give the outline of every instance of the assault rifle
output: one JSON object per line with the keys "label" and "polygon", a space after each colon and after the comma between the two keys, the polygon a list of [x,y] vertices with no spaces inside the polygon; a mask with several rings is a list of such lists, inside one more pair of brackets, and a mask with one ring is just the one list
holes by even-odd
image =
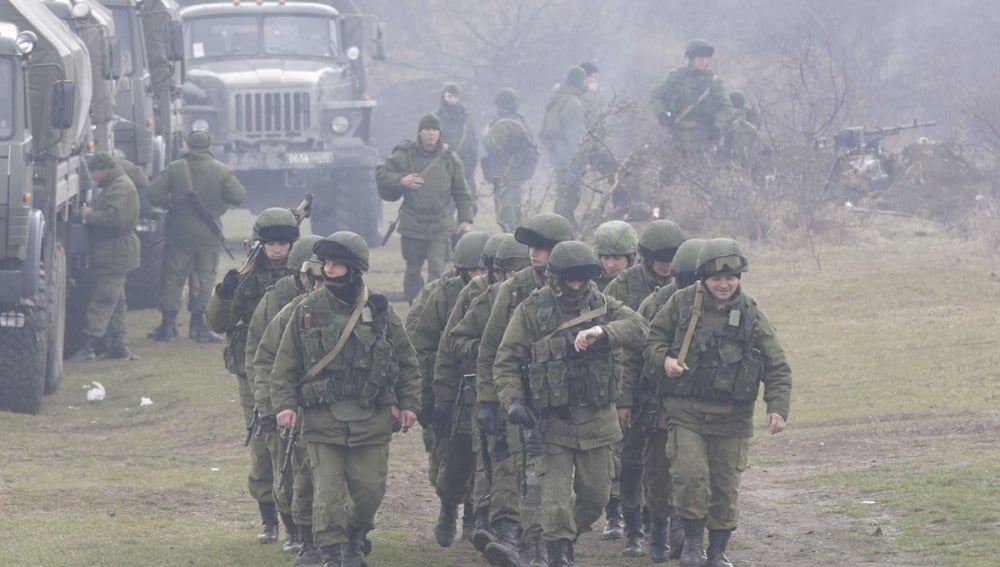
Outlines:
{"label": "assault rifle", "polygon": [[[932,121],[921,123],[915,120],[912,124],[879,127],[868,129],[862,126],[855,126],[846,128],[834,133],[833,138],[834,151],[836,155],[871,152],[877,154],[881,153],[880,143],[885,138],[899,133],[904,130],[935,126],[937,121]],[[822,139],[817,142],[817,147],[829,147],[829,141]]]}
{"label": "assault rifle", "polygon": [[257,427],[259,423],[260,416],[258,411],[255,407],[253,411],[253,416],[251,421],[249,425],[247,426],[245,436],[243,442],[243,446],[248,446],[250,441],[254,434],[254,432]]}
{"label": "assault rifle", "polygon": [[458,406],[458,414],[452,422],[449,435],[449,440],[453,441],[456,437],[465,407],[465,402],[469,385],[474,382],[476,374],[472,373],[463,375],[460,382],[458,395],[455,402]]}
{"label": "assault rifle", "polygon": [[[241,278],[245,278],[255,267],[260,260],[264,247],[261,241],[257,240],[250,245],[247,258],[239,270]],[[314,197],[312,193],[307,193],[301,203],[294,209],[290,209],[290,211],[296,219],[296,225],[300,226],[303,220],[310,217]]]}
{"label": "assault rifle", "polygon": [[287,473],[291,465],[294,448],[299,435],[298,430],[294,427],[286,427],[280,436],[284,439],[286,443],[277,483],[278,490],[281,490],[284,486]]}
{"label": "assault rifle", "polygon": [[208,227],[215,237],[219,240],[230,259],[236,260],[226,244],[226,240],[219,224],[202,200],[199,194],[195,191],[188,161],[184,159],[183,164],[189,191],[179,199],[183,202],[187,202],[190,207],[197,217],[200,220]]}

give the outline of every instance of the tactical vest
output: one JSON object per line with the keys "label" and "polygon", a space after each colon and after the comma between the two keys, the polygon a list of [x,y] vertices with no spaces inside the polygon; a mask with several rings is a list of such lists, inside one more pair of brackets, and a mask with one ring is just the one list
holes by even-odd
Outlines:
{"label": "tactical vest", "polygon": [[[354,400],[362,409],[390,405],[394,399],[395,386],[399,379],[400,367],[394,347],[387,335],[389,319],[388,309],[376,310],[373,306],[374,295],[369,300],[348,339],[339,354],[321,370],[315,379],[299,386],[299,404],[306,408],[341,400]],[[307,371],[317,364],[336,345],[347,325],[353,308],[345,310],[334,310],[332,306],[333,299],[326,290],[312,293],[302,300],[298,324],[301,341],[303,366]]]}
{"label": "tactical vest", "polygon": [[242,376],[246,376],[245,360],[247,335],[249,323],[256,308],[268,289],[276,283],[283,275],[283,270],[272,270],[262,267],[256,267],[234,292],[233,307],[238,317],[236,326],[227,333],[227,345],[223,352],[226,368],[229,372]]}
{"label": "tactical vest", "polygon": [[[686,362],[690,369],[676,379],[662,379],[662,394],[724,401],[749,402],[756,400],[765,365],[764,357],[759,347],[760,331],[755,303],[744,294],[740,294],[730,312],[730,320],[723,330],[714,331],[698,326],[693,336]],[[671,352],[678,352],[692,317],[696,284],[678,292],[683,294],[683,304],[680,324],[675,334]]]}
{"label": "tactical vest", "polygon": [[284,277],[277,282],[273,288],[274,294],[275,306],[279,311],[304,291],[299,287],[294,280],[300,276],[296,274]]}
{"label": "tactical vest", "polygon": [[625,271],[622,275],[625,285],[625,297],[618,298],[632,310],[637,310],[642,300],[658,289],[651,285],[646,276],[641,262]]}
{"label": "tactical vest", "polygon": [[[565,321],[572,318],[563,315],[551,288],[545,287],[534,294],[538,329],[543,337],[533,342],[528,377],[532,397],[531,404],[536,411],[557,410],[575,405],[603,408],[617,401],[620,379],[615,363],[615,353],[606,343],[596,342],[585,351],[577,352],[573,345],[577,333],[581,330],[608,322],[606,314],[549,335]],[[598,309],[606,305],[606,300],[602,294],[592,290],[587,307],[588,311]]]}

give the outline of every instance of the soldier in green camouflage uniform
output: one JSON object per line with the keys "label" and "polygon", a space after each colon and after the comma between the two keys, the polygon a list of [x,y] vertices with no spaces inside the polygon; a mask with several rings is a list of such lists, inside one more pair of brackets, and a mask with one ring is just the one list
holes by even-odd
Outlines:
{"label": "soldier in green camouflage uniform", "polygon": [[187,137],[189,152],[183,157],[170,163],[149,185],[148,196],[150,203],[168,210],[165,232],[166,238],[163,261],[163,280],[161,304],[162,323],[149,337],[159,341],[171,341],[176,333],[176,317],[180,308],[184,283],[192,273],[200,284],[194,298],[188,303],[192,307],[191,320],[192,330],[199,342],[219,342],[220,338],[205,325],[204,317],[211,293],[210,283],[215,281],[222,245],[216,234],[197,212],[191,193],[193,191],[217,224],[229,207],[241,205],[247,192],[229,167],[215,159],[210,151],[212,140],[207,132],[193,131]]}
{"label": "soldier in green camouflage uniform", "polygon": [[[496,355],[494,379],[509,422],[525,429],[536,432],[544,438],[544,453],[536,467],[539,473],[543,504],[542,525],[549,566],[575,567],[573,544],[601,514],[610,497],[613,445],[622,437],[615,406],[618,398],[621,360],[615,349],[634,350],[633,360],[639,360],[638,347],[647,333],[646,321],[622,303],[601,293],[591,281],[602,269],[595,254],[581,241],[558,243],[552,251],[547,268],[547,285],[522,302],[514,311]],[[521,374],[525,364],[528,368],[526,377]]]}
{"label": "soldier in green camouflage uniform", "polygon": [[404,281],[404,294],[408,302],[413,300],[423,286],[422,268],[425,261],[428,265],[428,280],[438,279],[443,272],[450,244],[450,237],[455,231],[455,209],[457,209],[458,232],[469,231],[475,214],[461,161],[440,139],[441,122],[434,114],[422,116],[418,126],[418,142],[407,141],[395,147],[391,155],[376,167],[376,179],[380,198],[389,201],[404,199],[399,211],[398,231],[401,237],[402,254],[407,266]]}
{"label": "soldier in green camouflage uniform", "polygon": [[580,199],[580,177],[586,165],[586,156],[580,155],[580,146],[587,132],[587,108],[582,97],[585,91],[584,81],[587,73],[581,68],[575,65],[567,72],[566,79],[552,96],[546,107],[542,128],[539,137],[547,151],[554,169],[556,184],[556,200],[553,211],[562,216],[575,226],[575,211]]}
{"label": "soldier in green camouflage uniform", "polygon": [[698,255],[706,241],[699,238],[691,238],[685,240],[678,248],[671,263],[671,273],[673,281],[667,285],[662,287],[642,300],[637,311],[648,321],[651,321],[659,310],[675,292],[693,284],[697,279],[695,275]]}
{"label": "soldier in green camouflage uniform", "polygon": [[[299,231],[296,219],[289,209],[268,208],[259,215],[254,226],[252,240],[259,242],[262,249],[253,268],[243,277],[236,269],[229,270],[221,283],[216,286],[207,308],[207,323],[214,332],[227,334],[227,345],[224,352],[224,360],[228,371],[237,377],[240,404],[243,410],[246,427],[251,427],[260,415],[255,406],[254,393],[247,375],[246,360],[246,342],[250,322],[257,306],[267,290],[286,274],[286,260],[294,241],[298,239]],[[259,420],[256,434],[250,439],[251,467],[248,484],[250,494],[258,503],[263,528],[256,539],[261,543],[272,543],[278,539],[278,521],[273,492],[272,460],[266,434],[275,429],[275,419],[271,417]]]}
{"label": "soldier in green camouflage uniform", "polygon": [[[728,539],[737,524],[737,498],[741,472],[746,469],[755,403],[762,382],[767,412],[766,424],[773,435],[784,429],[790,405],[791,371],[772,325],[749,296],[742,292],[740,278],[747,268],[747,261],[734,240],[722,238],[708,241],[699,253],[697,275],[701,281],[674,294],[652,321],[645,353],[644,378],[659,383],[661,410],[666,416],[668,433],[666,451],[670,464],[674,508],[682,520],[685,538],[680,559],[681,567],[733,567],[725,555]],[[707,560],[703,547],[703,535],[706,524],[710,533]],[[691,337],[688,351],[681,348],[687,336]]]}
{"label": "soldier in green camouflage uniform", "polygon": [[461,89],[456,83],[447,83],[442,90],[439,107],[434,114],[441,120],[441,139],[458,157],[462,163],[466,182],[472,201],[474,211],[478,211],[475,172],[478,160],[479,148],[475,124],[471,114],[461,102]]}
{"label": "soldier in green camouflage uniform", "polygon": [[745,96],[741,91],[731,91],[729,94],[732,105],[732,114],[730,123],[725,132],[723,142],[719,150],[722,157],[753,173],[763,157],[769,154],[771,150],[761,134],[759,129],[763,123],[759,112],[752,108],[747,108]]}
{"label": "soldier in green camouflage uniform", "polygon": [[140,242],[135,230],[139,216],[139,197],[134,185],[110,154],[99,153],[87,158],[92,180],[102,189],[91,205],[81,209],[81,215],[89,230],[91,267],[96,275],[96,288],[87,309],[82,347],[68,359],[77,362],[96,359],[95,346],[97,341],[107,335],[110,344],[104,355],[108,358],[128,358],[130,354],[126,342],[126,311],[125,282],[128,272],[138,267],[140,262]]}
{"label": "soldier in green camouflage uniform", "polygon": [[[497,429],[506,431],[509,458],[496,461],[510,460],[518,469],[512,494],[517,494],[516,486],[523,484],[527,487],[519,502],[507,500],[491,501],[491,521],[499,540],[486,546],[487,559],[494,565],[518,567],[520,551],[530,558],[531,565],[543,564],[544,549],[540,519],[541,491],[534,465],[541,453],[534,449],[527,452],[527,467],[516,464],[521,458],[522,446],[518,429],[514,427],[506,428],[503,420],[498,421],[499,399],[493,377],[493,365],[497,350],[514,308],[535,290],[545,286],[544,272],[551,251],[557,243],[573,239],[573,228],[566,219],[557,214],[543,213],[529,219],[515,231],[515,240],[529,247],[530,268],[522,270],[501,284],[496,293],[492,308],[481,337],[477,362],[477,397],[480,407],[477,417],[483,415],[482,423],[497,423]],[[504,471],[494,471],[494,482],[501,490]],[[518,538],[519,522],[523,532]]]}
{"label": "soldier in green camouflage uniform", "polygon": [[[671,282],[672,260],[678,248],[686,238],[683,232],[673,221],[657,220],[646,225],[640,237],[638,246],[642,259],[641,263],[628,269],[609,284],[604,290],[607,295],[623,301],[626,305],[635,310],[645,298]],[[631,408],[637,404],[635,384],[640,376],[636,372],[623,375],[623,394],[618,406],[623,414],[623,439],[621,456],[620,487],[625,525],[626,544],[622,554],[635,557],[643,555],[641,545],[644,535],[640,519],[644,496],[642,489],[642,471],[643,449],[646,439],[640,428],[631,426]],[[651,519],[650,554],[654,561],[666,560],[668,553],[669,516],[653,514]]]}
{"label": "soldier in green camouflage uniform", "polygon": [[[328,567],[367,567],[363,552],[365,534],[370,530],[384,494],[388,473],[389,444],[395,421],[406,431],[415,423],[419,404],[420,374],[416,355],[399,318],[385,296],[368,290],[361,275],[369,269],[369,250],[363,238],[351,232],[336,232],[314,246],[314,253],[324,260],[325,287],[306,296],[294,307],[276,355],[271,374],[271,400],[280,427],[294,427],[301,419],[303,440],[306,444],[314,482],[313,532]],[[354,503],[349,513],[347,501]]]}
{"label": "soldier in green camouflage uniform", "polygon": [[707,66],[715,48],[702,39],[692,39],[684,52],[688,61],[686,65],[671,72],[665,81],[651,93],[651,106],[658,121],[666,128],[675,147],[685,155],[712,151],[721,140],[723,134],[730,123],[731,102],[723,83]]}
{"label": "soldier in green camouflage uniform", "polygon": [[624,221],[612,220],[598,226],[594,234],[594,250],[597,254],[604,271],[594,281],[602,291],[610,282],[634,264],[638,250],[638,235],[634,228]]}
{"label": "soldier in green camouflage uniform", "polygon": [[484,178],[493,185],[495,210],[497,221],[503,230],[511,230],[521,224],[521,205],[523,184],[533,176],[538,161],[539,153],[534,141],[532,133],[523,116],[518,113],[519,99],[517,92],[509,88],[504,88],[497,92],[494,101],[497,108],[497,116],[488,126],[483,138],[483,144],[486,154],[481,161]]}

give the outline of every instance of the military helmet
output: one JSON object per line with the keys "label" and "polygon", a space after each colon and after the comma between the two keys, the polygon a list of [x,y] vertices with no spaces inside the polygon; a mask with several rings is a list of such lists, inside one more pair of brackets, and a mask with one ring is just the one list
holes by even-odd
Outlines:
{"label": "military helmet", "polygon": [[729,97],[733,108],[736,109],[740,109],[744,108],[746,99],[744,93],[738,90],[734,90],[729,93]]}
{"label": "military helmet", "polygon": [[600,224],[595,231],[594,238],[594,251],[600,256],[630,256],[636,254],[638,245],[638,235],[635,229],[628,223],[618,220],[613,220]]}
{"label": "military helmet", "polygon": [[574,230],[566,218],[554,213],[542,213],[529,218],[524,224],[516,229],[514,235],[517,242],[533,247],[551,250],[560,242],[574,239]]}
{"label": "military helmet", "polygon": [[565,80],[565,84],[581,89],[584,89],[584,83],[587,74],[585,70],[578,66],[573,66],[568,71]]}
{"label": "military helmet", "polygon": [[586,61],[579,64],[579,67],[583,69],[587,75],[596,74],[594,73],[599,73],[599,69],[593,62]]}
{"label": "military helmet", "polygon": [[480,231],[471,231],[463,234],[456,244],[454,251],[454,267],[457,269],[469,269],[486,268],[482,257],[484,247],[486,243],[491,237],[488,233]]}
{"label": "military helmet", "polygon": [[267,242],[293,242],[297,240],[300,234],[296,218],[289,209],[277,207],[264,209],[258,216],[254,225],[252,239]]}
{"label": "military helmet", "polygon": [[638,249],[644,260],[655,260],[671,262],[678,248],[686,239],[684,232],[675,222],[667,220],[657,220],[648,224],[643,230],[639,238]]}
{"label": "military helmet", "polygon": [[583,281],[597,278],[603,273],[603,269],[596,254],[589,246],[582,242],[573,240],[569,240],[557,244],[552,250],[546,270],[552,276],[569,281]]}
{"label": "military helmet", "polygon": [[314,244],[323,238],[317,235],[304,235],[293,244],[286,260],[286,266],[291,270],[299,270],[302,265],[308,261],[313,252],[313,248]]}
{"label": "military helmet", "polygon": [[671,263],[672,272],[689,272],[694,273],[698,265],[698,257],[707,240],[697,238],[693,238],[684,241],[678,248],[676,253]]}
{"label": "military helmet", "polygon": [[310,280],[314,282],[325,278],[324,269],[324,262],[314,252],[302,263],[299,269],[300,273],[306,274]]}
{"label": "military helmet", "polygon": [[211,147],[213,141],[211,135],[207,132],[200,130],[196,130],[191,132],[187,135],[186,142],[190,149],[207,149]]}
{"label": "military helmet", "polygon": [[501,233],[490,236],[483,247],[481,258],[482,263],[487,269],[492,270],[494,260],[497,254],[498,249],[505,238],[513,239],[513,235],[506,233]]}
{"label": "military helmet", "polygon": [[503,237],[497,250],[494,261],[494,269],[506,271],[518,271],[527,267],[530,265],[529,253],[528,246],[519,242],[511,234],[502,234]]}
{"label": "military helmet", "polygon": [[519,106],[519,95],[513,88],[502,88],[496,93],[494,101],[495,105],[499,108],[513,112],[517,110]]}
{"label": "military helmet", "polygon": [[701,57],[713,57],[715,48],[704,39],[696,38],[689,41],[684,53],[686,58]]}
{"label": "military helmet", "polygon": [[369,270],[369,249],[367,244],[361,236],[355,233],[347,231],[338,231],[319,241],[313,247],[313,252],[322,260],[334,260],[345,264],[360,271],[365,272]]}
{"label": "military helmet", "polygon": [[744,272],[748,269],[748,262],[735,240],[727,238],[716,238],[706,242],[698,255],[696,273],[698,278],[703,278],[713,275],[736,274]]}

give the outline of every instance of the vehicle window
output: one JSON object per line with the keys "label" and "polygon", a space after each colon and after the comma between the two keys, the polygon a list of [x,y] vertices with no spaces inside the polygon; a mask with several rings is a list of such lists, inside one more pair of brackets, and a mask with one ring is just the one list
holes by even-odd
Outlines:
{"label": "vehicle window", "polygon": [[187,31],[187,57],[193,59],[208,57],[220,57],[256,55],[260,53],[259,45],[258,18],[252,17],[226,17],[224,18],[202,18],[190,21]]}
{"label": "vehicle window", "polygon": [[5,140],[9,139],[13,136],[14,102],[14,88],[13,79],[14,63],[9,59],[0,59],[0,139]]}
{"label": "vehicle window", "polygon": [[132,76],[135,71],[133,63],[135,44],[133,38],[132,19],[129,12],[130,7],[112,9],[115,31],[115,35],[119,37],[122,47],[123,71],[123,76]]}
{"label": "vehicle window", "polygon": [[336,35],[330,31],[335,29],[328,19],[297,16],[272,16],[264,18],[264,53],[270,55],[280,55],[293,54],[306,56],[327,57],[337,55]]}

